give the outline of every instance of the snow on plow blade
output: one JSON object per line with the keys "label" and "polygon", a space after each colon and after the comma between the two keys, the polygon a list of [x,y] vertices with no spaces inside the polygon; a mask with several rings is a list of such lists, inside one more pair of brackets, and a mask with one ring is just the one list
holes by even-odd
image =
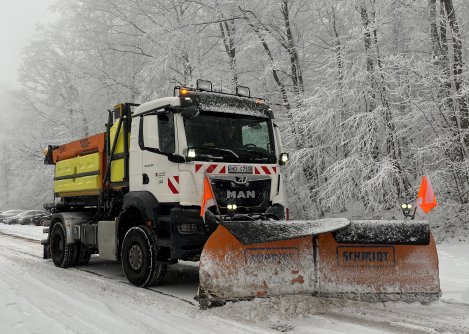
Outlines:
{"label": "snow on plow blade", "polygon": [[356,299],[376,299],[383,300],[398,299],[437,299],[440,293],[438,270],[438,261],[435,244],[430,232],[428,223],[413,221],[349,221],[345,219],[325,219],[312,221],[243,221],[223,222],[210,237],[205,246],[201,256],[199,274],[199,300],[202,307],[223,301],[296,294],[315,294],[329,296],[343,296]]}

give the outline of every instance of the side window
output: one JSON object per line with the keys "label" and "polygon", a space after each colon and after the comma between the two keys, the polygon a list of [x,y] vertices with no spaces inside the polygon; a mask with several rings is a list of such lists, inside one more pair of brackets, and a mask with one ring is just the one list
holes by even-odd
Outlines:
{"label": "side window", "polygon": [[174,115],[172,114],[167,115],[163,114],[164,115],[158,115],[158,124],[159,148],[161,152],[168,153],[175,153],[175,138],[174,119]]}

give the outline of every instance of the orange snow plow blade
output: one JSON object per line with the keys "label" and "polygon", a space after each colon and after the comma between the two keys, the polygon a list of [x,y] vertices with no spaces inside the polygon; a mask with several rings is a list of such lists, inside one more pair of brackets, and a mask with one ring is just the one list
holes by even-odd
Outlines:
{"label": "orange snow plow blade", "polygon": [[283,221],[247,221],[223,222],[210,237],[203,250],[200,261],[199,278],[199,301],[202,307],[213,305],[226,301],[295,294],[314,294],[328,296],[343,296],[354,299],[403,300],[437,299],[440,293],[438,271],[438,261],[435,244],[429,230],[428,223],[423,222],[375,221],[349,221],[345,219],[325,219],[307,222]]}
{"label": "orange snow plow blade", "polygon": [[440,292],[438,258],[436,247],[427,222],[409,221],[352,221],[349,227],[335,233],[322,234],[318,236],[318,277],[320,281],[319,294],[330,296],[342,295],[353,299],[380,300],[431,300],[439,298]]}
{"label": "orange snow plow blade", "polygon": [[331,219],[314,221],[244,221],[222,222],[208,240],[205,245],[201,255],[199,271],[199,300],[202,306],[227,300],[237,300],[280,295],[314,293],[316,283],[315,264],[315,249],[312,236],[317,234],[342,228],[349,224],[348,219]]}

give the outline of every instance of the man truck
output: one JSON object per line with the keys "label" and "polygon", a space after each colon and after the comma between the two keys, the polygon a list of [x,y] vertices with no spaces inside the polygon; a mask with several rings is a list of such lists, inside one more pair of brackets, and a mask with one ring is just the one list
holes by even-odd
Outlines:
{"label": "man truck", "polygon": [[[109,114],[105,132],[58,146],[49,146],[45,156],[45,163],[55,165],[54,190],[56,200],[47,207],[52,213],[44,245],[44,258],[51,258],[56,266],[64,268],[88,263],[92,254],[97,253],[101,259],[121,261],[124,274],[131,283],[141,287],[158,284],[163,279],[168,265],[176,263],[180,260],[199,261],[199,301],[202,307],[221,304],[225,301],[289,294],[339,295],[352,298],[432,300],[439,297],[438,255],[428,222],[410,221],[364,220],[350,221],[344,218],[300,221],[289,221],[284,192],[282,166],[289,158],[282,148],[279,130],[272,111],[262,99],[251,98],[249,88],[238,86],[234,95],[213,91],[211,82],[198,80],[196,88],[176,87],[173,95],[139,105],[130,103],[118,104]],[[215,203],[206,211],[206,198]]]}
{"label": "man truck", "polygon": [[[262,99],[251,98],[249,88],[238,86],[235,94],[214,92],[210,82],[198,80],[196,89],[176,86],[173,97],[162,98],[140,105],[129,103],[118,104],[110,113],[105,132],[58,146],[49,146],[45,158],[45,164],[55,164],[54,192],[57,199],[48,207],[52,212],[47,240],[43,240],[45,258],[51,258],[56,266],[64,268],[88,263],[92,253],[99,253],[100,259],[121,260],[124,274],[133,285],[144,286],[158,283],[164,276],[167,265],[181,260],[198,261],[203,247],[211,233],[216,228],[218,211],[224,216],[233,213],[284,219],[287,211],[280,166],[288,161],[288,155],[283,150],[278,127],[275,123],[273,112]],[[202,183],[205,175],[209,176],[219,206],[206,214],[207,218],[200,216]]]}

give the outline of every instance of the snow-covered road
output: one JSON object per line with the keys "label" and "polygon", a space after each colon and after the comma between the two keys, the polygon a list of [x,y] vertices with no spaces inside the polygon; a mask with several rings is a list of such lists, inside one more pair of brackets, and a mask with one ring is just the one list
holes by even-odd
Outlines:
{"label": "snow-covered road", "polygon": [[0,223],[0,333],[187,333],[270,333],[274,332],[311,333],[469,333],[469,245],[439,245],[441,283],[443,294],[441,300],[430,304],[393,302],[371,303],[320,298],[308,296],[290,296],[278,298],[260,299],[249,302],[230,303],[222,307],[200,312],[193,298],[197,289],[197,267],[187,262],[172,266],[166,281],[171,282],[157,288],[147,289],[136,288],[127,283],[118,264],[102,261],[94,257],[89,265],[65,270],[57,268],[49,261],[42,259],[42,248],[37,240],[41,238],[42,228],[27,226],[7,226]]}

